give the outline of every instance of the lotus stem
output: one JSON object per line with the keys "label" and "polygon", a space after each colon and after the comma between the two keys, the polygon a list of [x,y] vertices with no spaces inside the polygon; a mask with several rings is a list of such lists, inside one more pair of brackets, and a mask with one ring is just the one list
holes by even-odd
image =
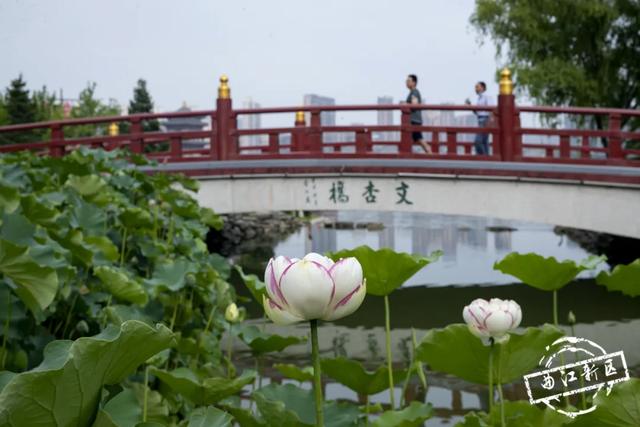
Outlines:
{"label": "lotus stem", "polygon": [[391,341],[390,318],[390,314],[388,294],[384,296],[385,308],[385,323],[386,343],[387,363],[389,383],[390,399],[390,403],[391,409],[395,409],[394,382],[393,378],[392,361]]}
{"label": "lotus stem", "polygon": [[553,290],[553,318],[554,326],[558,327],[558,301],[557,290]]}
{"label": "lotus stem", "polygon": [[148,392],[148,382],[149,370],[149,366],[147,365],[145,369],[144,387],[144,391],[143,412],[143,422],[147,422],[147,414]]}
{"label": "lotus stem", "polygon": [[316,411],[316,427],[324,427],[323,410],[323,398],[322,394],[321,371],[319,354],[318,335],[318,321],[315,319],[310,321],[312,348],[312,359],[314,370],[314,388]]}
{"label": "lotus stem", "polygon": [[231,378],[232,353],[233,343],[233,339],[232,330],[233,324],[229,322],[229,339],[227,349],[227,357],[228,361],[227,374],[228,378]]}
{"label": "lotus stem", "polygon": [[368,426],[369,424],[369,417],[370,403],[370,399],[369,395],[366,395],[365,400],[365,410],[366,414],[365,415],[365,426]]}
{"label": "lotus stem", "polygon": [[[583,410],[588,408],[587,407],[586,396],[584,391],[583,391],[579,394],[581,394],[581,405]],[[570,326],[571,334],[574,338],[576,336],[575,331],[574,325],[573,322]],[[580,383],[580,387],[583,388],[584,386],[584,377],[581,375],[579,379]],[[576,363],[578,360],[577,354],[574,354]]]}
{"label": "lotus stem", "polygon": [[488,385],[489,407],[489,414],[492,410],[493,406],[493,399],[494,395],[493,390],[493,352],[494,342],[493,338],[490,338],[490,342],[489,363],[489,372]]}
{"label": "lotus stem", "polygon": [[[506,425],[505,420],[504,401],[502,385],[501,370],[502,349],[502,345],[499,345],[498,356],[498,360],[497,385],[500,402],[500,408],[501,426],[503,427]],[[492,352],[493,350],[493,343],[492,345]]]}

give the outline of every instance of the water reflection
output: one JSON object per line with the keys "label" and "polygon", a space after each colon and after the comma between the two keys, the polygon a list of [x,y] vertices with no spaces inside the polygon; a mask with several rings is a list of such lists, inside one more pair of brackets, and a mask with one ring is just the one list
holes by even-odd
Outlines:
{"label": "water reflection", "polygon": [[[559,259],[581,260],[587,257],[588,253],[570,240],[555,234],[552,226],[541,224],[500,220],[491,218],[391,212],[380,213],[374,212],[345,211],[321,213],[325,220],[313,223],[295,233],[275,247],[275,253],[298,258],[311,251],[321,253],[364,245],[368,245],[374,248],[389,247],[402,252],[428,254],[436,250],[443,250],[443,257],[439,262],[418,273],[408,282],[407,286],[419,285],[442,286],[453,284],[505,284],[513,282],[513,278],[493,270],[493,263],[511,252],[535,252],[544,256],[554,256]],[[377,231],[360,227],[370,223],[380,223],[385,227]],[[327,227],[325,223],[353,225],[351,229]],[[585,272],[579,277],[593,277],[594,272]]]}

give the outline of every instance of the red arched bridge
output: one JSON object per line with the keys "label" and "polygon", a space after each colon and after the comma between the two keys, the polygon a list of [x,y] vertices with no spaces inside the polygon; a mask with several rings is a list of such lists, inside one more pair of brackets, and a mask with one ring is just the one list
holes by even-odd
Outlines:
{"label": "red arched bridge", "polygon": [[[58,157],[80,146],[127,149],[157,160],[159,164],[147,169],[183,172],[203,180],[200,202],[221,212],[279,209],[354,209],[401,210],[490,216],[535,221],[640,237],[640,221],[635,217],[640,210],[640,133],[629,124],[640,122],[640,110],[533,106],[516,106],[509,71],[501,72],[499,101],[493,106],[399,104],[393,105],[308,106],[249,109],[233,109],[227,77],[221,77],[216,109],[66,120],[0,127],[0,140],[22,133],[39,132],[43,140],[0,146],[0,152],[31,150]],[[487,127],[480,129],[472,123],[464,126],[445,124],[411,125],[410,114],[415,109],[446,114],[488,111],[492,117]],[[390,111],[401,117],[398,125],[361,124],[346,126],[322,123],[323,112],[373,112]],[[238,128],[239,117],[289,114],[292,126],[243,129]],[[178,119],[195,118],[209,122],[205,129],[145,131],[147,122]],[[474,154],[474,136],[479,133],[490,134],[491,146],[489,155]],[[412,139],[412,132],[422,131],[434,154],[426,154]],[[70,138],[71,130],[92,125],[92,136]],[[546,117],[544,126],[524,125]],[[337,133],[350,136],[346,138],[330,138]]]}

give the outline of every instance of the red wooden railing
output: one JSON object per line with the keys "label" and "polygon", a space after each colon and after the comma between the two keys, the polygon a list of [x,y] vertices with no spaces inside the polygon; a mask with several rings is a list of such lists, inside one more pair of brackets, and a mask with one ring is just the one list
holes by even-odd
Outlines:
{"label": "red wooden railing", "polygon": [[[640,120],[640,110],[527,106],[517,106],[511,90],[510,76],[504,72],[500,83],[501,91],[496,106],[484,107],[461,105],[364,105],[287,107],[252,109],[233,109],[226,78],[221,80],[216,110],[194,111],[90,118],[26,124],[0,127],[0,142],[11,139],[13,135],[28,132],[41,132],[41,139],[24,143],[0,145],[0,153],[27,150],[59,157],[79,146],[101,147],[107,149],[124,148],[136,153],[144,153],[154,144],[156,151],[146,153],[150,157],[165,162],[189,162],[207,160],[334,158],[417,158],[514,162],[583,164],[640,167],[640,149],[633,148],[640,140],[640,130],[630,130],[622,125],[626,120]],[[430,125],[416,126],[409,123],[412,109],[457,112],[490,111],[494,119],[489,126],[481,130],[474,126]],[[399,125],[369,125],[331,126],[321,123],[321,112],[374,112],[388,110],[399,112],[401,120]],[[543,127],[525,127],[521,125],[522,117],[531,114],[551,116],[567,115],[574,117],[573,124],[599,117],[607,128],[597,129],[576,125],[571,128]],[[195,117],[208,120],[206,130],[165,132],[161,131],[145,132],[143,124],[149,120]],[[289,114],[294,118],[292,126],[254,129],[238,129],[238,117],[256,114],[263,116]],[[491,134],[491,155],[474,155],[472,136],[480,132]],[[83,125],[93,125],[102,131],[100,135],[71,138],[64,133]],[[412,131],[422,131],[432,146],[434,154],[427,155],[412,142]],[[328,136],[337,132],[353,135],[350,141],[332,141]],[[380,133],[396,133],[400,138],[384,140],[373,136]],[[245,139],[255,135],[263,135],[261,144],[247,144]],[[127,123],[128,133],[113,132],[115,125]],[[530,137],[547,137],[547,142],[530,142]],[[194,148],[188,141],[200,141]],[[161,142],[162,151],[156,149]]]}

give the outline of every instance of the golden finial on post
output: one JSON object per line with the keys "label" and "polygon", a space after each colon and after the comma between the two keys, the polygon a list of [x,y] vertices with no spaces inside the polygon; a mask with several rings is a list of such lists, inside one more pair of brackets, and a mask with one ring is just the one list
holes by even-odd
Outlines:
{"label": "golden finial on post", "polygon": [[500,95],[512,95],[513,91],[513,83],[511,77],[511,73],[509,69],[505,67],[500,73],[499,90]]}
{"label": "golden finial on post", "polygon": [[230,97],[230,88],[228,85],[228,80],[229,80],[227,76],[223,74],[219,79],[220,83],[218,91],[218,98],[223,99],[229,99]]}
{"label": "golden finial on post", "polygon": [[297,111],[295,117],[295,122],[298,123],[305,123],[305,115],[304,111]]}
{"label": "golden finial on post", "polygon": [[119,127],[117,123],[113,122],[109,125],[108,130],[109,137],[110,136],[118,136],[119,134]]}

